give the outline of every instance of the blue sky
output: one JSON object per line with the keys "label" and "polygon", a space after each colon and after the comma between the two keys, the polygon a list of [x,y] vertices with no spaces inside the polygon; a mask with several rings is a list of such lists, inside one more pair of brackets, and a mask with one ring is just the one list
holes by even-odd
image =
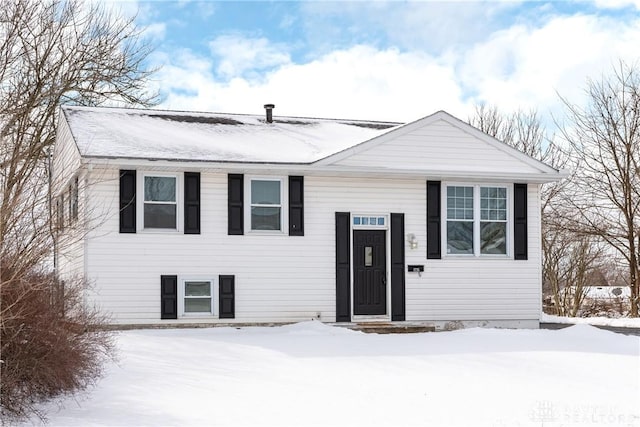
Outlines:
{"label": "blue sky", "polygon": [[562,114],[558,93],[575,103],[584,102],[583,90],[588,77],[596,78],[611,71],[620,59],[630,63],[640,61],[640,0],[605,0],[593,2],[560,1],[556,2],[398,2],[273,2],[126,1],[118,3],[128,14],[138,9],[137,22],[146,27],[145,35],[157,48],[150,59],[152,65],[161,67],[154,84],[163,95],[162,108],[261,114],[263,103],[276,103],[275,114],[409,121],[443,109],[463,119],[467,118],[476,103],[496,104],[505,111],[534,108],[544,115]]}

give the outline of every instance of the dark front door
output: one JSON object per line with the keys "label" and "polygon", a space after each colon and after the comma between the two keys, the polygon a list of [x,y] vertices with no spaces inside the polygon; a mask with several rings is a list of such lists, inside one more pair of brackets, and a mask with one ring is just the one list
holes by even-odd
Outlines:
{"label": "dark front door", "polygon": [[386,232],[382,230],[355,230],[353,247],[354,289],[354,315],[386,315],[386,247],[385,240]]}

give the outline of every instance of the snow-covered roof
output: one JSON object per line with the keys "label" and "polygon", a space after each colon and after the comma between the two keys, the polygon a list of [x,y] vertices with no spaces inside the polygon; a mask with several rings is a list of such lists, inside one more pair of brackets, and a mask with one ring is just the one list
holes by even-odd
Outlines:
{"label": "snow-covered roof", "polygon": [[266,123],[265,116],[251,115],[185,112],[154,110],[63,106],[62,111],[82,157],[196,161],[276,163],[311,163],[356,145],[387,132],[400,123],[368,121],[286,117],[275,116],[272,123]]}

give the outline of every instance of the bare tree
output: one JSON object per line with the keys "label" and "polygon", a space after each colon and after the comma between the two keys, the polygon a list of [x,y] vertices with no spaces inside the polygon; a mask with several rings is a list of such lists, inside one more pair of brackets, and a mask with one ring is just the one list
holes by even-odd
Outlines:
{"label": "bare tree", "polygon": [[491,136],[543,162],[549,162],[556,148],[547,138],[545,129],[542,125],[537,111],[533,110],[525,111],[519,110],[511,114],[506,114],[500,111],[497,107],[480,104],[475,107],[474,115],[469,120],[470,124]]}
{"label": "bare tree", "polygon": [[[125,18],[108,10],[102,3],[77,0],[4,0],[0,9],[0,185],[0,293],[1,367],[3,376],[16,367],[20,357],[10,349],[20,348],[14,344],[31,312],[28,301],[34,301],[34,292],[40,291],[50,294],[51,281],[45,270],[51,264],[54,235],[58,232],[56,221],[50,221],[48,159],[55,139],[59,105],[63,103],[94,106],[106,103],[152,105],[158,97],[146,90],[151,71],[144,65],[152,48],[142,37],[132,18]],[[28,389],[27,382],[34,380],[40,367],[25,370],[23,389]],[[7,396],[6,389],[0,383],[3,409],[12,396]]]}
{"label": "bare tree", "polygon": [[566,227],[559,223],[546,224],[545,235],[543,239],[543,275],[544,285],[550,289],[553,302],[554,314],[562,316],[576,317],[579,313],[586,296],[585,288],[591,284],[591,277],[603,267],[603,256],[604,250],[598,241],[592,241],[587,237],[570,231],[570,227]]}
{"label": "bare tree", "polygon": [[[543,290],[550,292],[556,315],[577,316],[585,296],[584,290],[588,282],[590,274],[600,266],[599,262],[602,250],[597,239],[585,237],[575,231],[575,224],[570,224],[571,216],[566,213],[571,211],[566,202],[572,191],[567,180],[545,184],[541,187],[542,259],[542,274]],[[468,122],[488,134],[529,155],[557,169],[564,169],[570,162],[570,152],[556,144],[554,135],[549,136],[535,110],[524,111],[519,110],[511,114],[502,113],[494,106],[478,105],[475,109],[475,114]]]}
{"label": "bare tree", "polygon": [[[58,108],[61,103],[96,105],[106,102],[135,103],[150,104],[156,97],[145,90],[149,73],[143,65],[151,49],[141,38],[132,18],[126,19],[109,12],[97,3],[85,3],[79,0],[62,1],[13,0],[3,3],[0,13],[0,180],[2,184],[2,198],[0,202],[0,256],[4,259],[11,257],[14,266],[22,265],[26,268],[41,261],[50,249],[48,228],[47,189],[47,156],[55,138]],[[15,273],[20,274],[22,270],[18,267]]]}
{"label": "bare tree", "polygon": [[639,263],[640,229],[640,72],[636,66],[630,66],[622,62],[610,74],[598,81],[589,80],[586,87],[587,105],[583,108],[562,99],[567,109],[568,124],[562,128],[562,135],[572,146],[576,163],[571,185],[577,190],[569,200],[572,208],[573,222],[576,226],[575,231],[605,240],[624,260],[628,271],[628,283],[631,289],[631,317],[638,317],[638,289],[640,285]]}

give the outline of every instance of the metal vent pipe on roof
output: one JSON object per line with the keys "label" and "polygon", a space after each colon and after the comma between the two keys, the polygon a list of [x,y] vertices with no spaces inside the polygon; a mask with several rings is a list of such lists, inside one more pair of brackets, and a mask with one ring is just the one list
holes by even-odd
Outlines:
{"label": "metal vent pipe on roof", "polygon": [[273,121],[273,116],[272,111],[275,107],[275,105],[273,104],[265,104],[264,107],[266,111],[266,122],[268,123],[272,123]]}

